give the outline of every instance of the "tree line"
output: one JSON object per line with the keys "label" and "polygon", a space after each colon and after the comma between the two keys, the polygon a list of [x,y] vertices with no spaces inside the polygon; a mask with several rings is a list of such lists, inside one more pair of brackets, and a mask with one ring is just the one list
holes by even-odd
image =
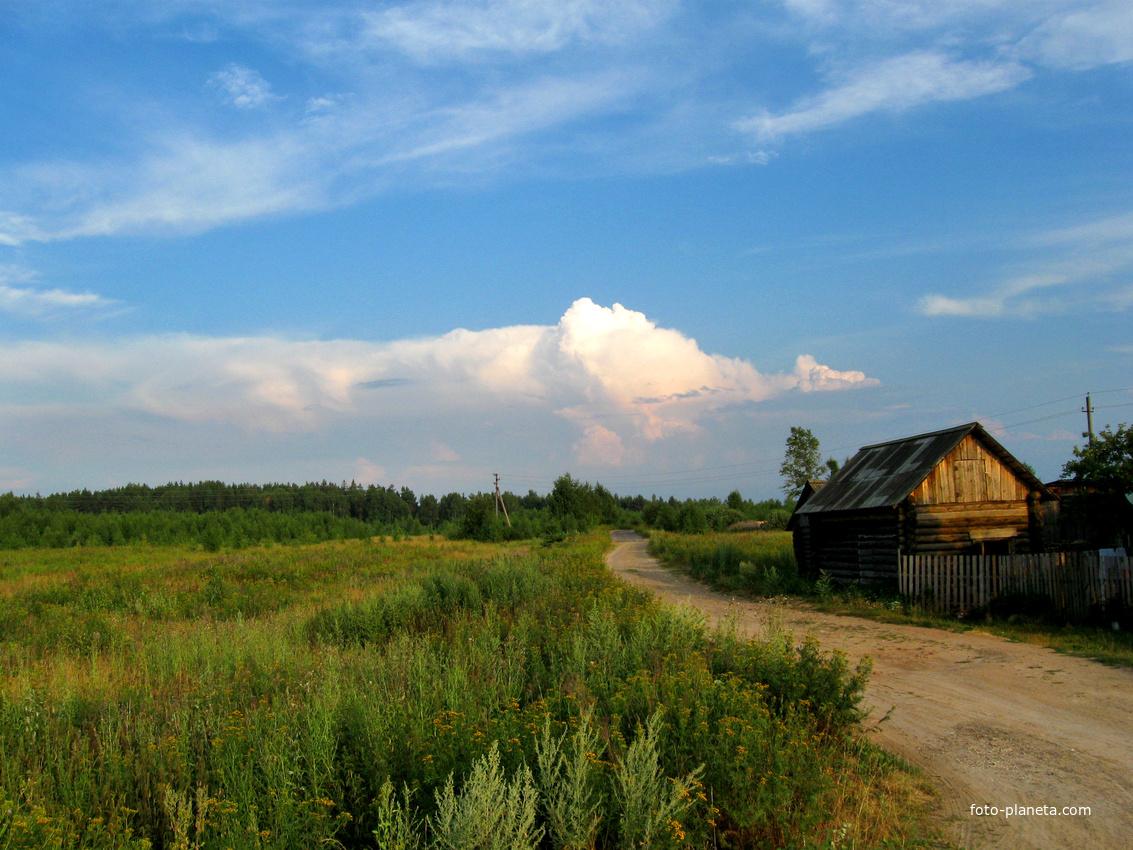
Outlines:
{"label": "tree line", "polygon": [[692,533],[720,530],[745,521],[761,522],[770,527],[783,527],[789,515],[787,504],[774,499],[753,503],[734,490],[726,500],[618,496],[602,485],[581,481],[566,473],[558,478],[549,494],[503,492],[499,501],[494,493],[417,495],[407,487],[328,483],[286,484],[228,484],[220,481],[176,482],[158,486],[135,484],[98,491],[84,489],[45,496],[0,495],[0,548],[139,544],[167,545],[194,544],[214,549],[273,543],[310,543],[339,539],[428,534],[483,540],[531,539],[557,540],[600,524],[647,527]]}

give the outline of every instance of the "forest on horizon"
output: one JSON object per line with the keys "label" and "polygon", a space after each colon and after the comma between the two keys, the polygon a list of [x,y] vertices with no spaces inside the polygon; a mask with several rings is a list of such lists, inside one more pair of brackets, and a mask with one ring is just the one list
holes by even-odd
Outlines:
{"label": "forest on horizon", "polygon": [[582,482],[564,473],[546,496],[531,490],[521,496],[511,492],[466,494],[418,495],[408,487],[329,483],[283,484],[229,484],[220,481],[174,482],[158,486],[134,484],[98,491],[84,489],[44,496],[0,495],[0,549],[51,546],[198,543],[210,549],[237,548],[264,543],[313,543],[325,540],[427,534],[487,540],[542,538],[552,540],[602,524],[655,528],[692,533],[723,530],[740,523],[755,522],[781,529],[789,516],[790,505],[776,498],[753,503],[734,490],[727,498],[685,499],[616,495],[599,483]]}

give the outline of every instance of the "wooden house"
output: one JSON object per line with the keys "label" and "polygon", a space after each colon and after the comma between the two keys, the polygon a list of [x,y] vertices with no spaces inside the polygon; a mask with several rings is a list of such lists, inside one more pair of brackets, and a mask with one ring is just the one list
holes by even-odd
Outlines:
{"label": "wooden house", "polygon": [[864,447],[822,487],[801,500],[788,526],[794,532],[794,545],[801,572],[816,576],[822,569],[837,579],[860,581],[896,581],[899,555],[963,553],[1008,554],[1041,551],[1043,547],[1041,503],[1056,498],[1033,474],[975,422],[963,426]]}
{"label": "wooden house", "polygon": [[1133,551],[1133,493],[1126,495],[1109,490],[1092,482],[1074,479],[1063,479],[1045,484],[1048,489],[1057,496],[1058,501],[1046,507],[1045,528],[1048,548],[1070,551],[1082,551],[1117,548]]}

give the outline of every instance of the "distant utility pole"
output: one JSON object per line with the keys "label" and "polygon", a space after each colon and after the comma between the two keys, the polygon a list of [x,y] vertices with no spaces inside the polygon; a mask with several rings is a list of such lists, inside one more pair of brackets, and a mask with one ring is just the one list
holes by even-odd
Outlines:
{"label": "distant utility pole", "polygon": [[1094,443],[1094,435],[1092,421],[1092,414],[1093,410],[1090,395],[1088,392],[1086,398],[1086,405],[1083,409],[1087,416],[1087,432],[1082,435],[1088,438],[1088,444],[1091,448]]}
{"label": "distant utility pole", "polygon": [[501,492],[499,488],[499,477],[498,473],[494,473],[495,485],[495,494],[496,516],[498,517],[499,511],[502,506],[509,529],[511,527],[510,518],[507,513],[506,506],[503,501]]}

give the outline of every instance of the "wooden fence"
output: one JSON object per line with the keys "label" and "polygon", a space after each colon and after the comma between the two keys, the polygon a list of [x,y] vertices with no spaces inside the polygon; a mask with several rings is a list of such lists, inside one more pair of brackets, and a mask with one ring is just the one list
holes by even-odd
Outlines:
{"label": "wooden fence", "polygon": [[1085,619],[1093,607],[1117,598],[1133,608],[1133,560],[1128,556],[1103,556],[1098,552],[1082,552],[1007,556],[923,555],[901,556],[899,566],[899,588],[901,593],[940,611],[955,613],[986,606],[997,597],[1019,594],[1050,599],[1056,611],[1072,620]]}

